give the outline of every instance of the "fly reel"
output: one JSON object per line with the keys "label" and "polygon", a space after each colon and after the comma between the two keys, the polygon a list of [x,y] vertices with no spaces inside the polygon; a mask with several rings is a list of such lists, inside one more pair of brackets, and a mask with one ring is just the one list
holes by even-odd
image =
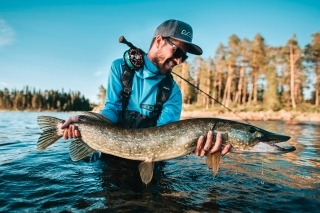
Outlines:
{"label": "fly reel", "polygon": [[137,69],[141,68],[144,64],[143,56],[139,49],[135,48],[131,48],[125,52],[123,56],[125,64],[130,68],[133,69],[137,70]]}

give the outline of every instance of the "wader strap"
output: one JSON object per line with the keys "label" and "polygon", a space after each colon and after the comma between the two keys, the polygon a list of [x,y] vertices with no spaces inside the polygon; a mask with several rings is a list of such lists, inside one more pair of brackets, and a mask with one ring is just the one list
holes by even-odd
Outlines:
{"label": "wader strap", "polygon": [[135,70],[130,68],[124,64],[123,65],[123,72],[121,77],[121,81],[123,86],[123,89],[121,93],[122,99],[122,111],[125,111],[127,108],[129,99],[131,94],[133,77],[135,73]]}
{"label": "wader strap", "polygon": [[163,104],[168,100],[171,94],[173,86],[173,82],[172,75],[167,75],[160,83],[158,89],[156,101],[153,111],[150,113],[150,117],[152,118],[156,118],[157,121],[161,113]]}
{"label": "wader strap", "polygon": [[173,86],[173,80],[171,75],[167,75],[159,84],[157,94],[156,100],[153,111],[151,112],[149,117],[141,114],[137,112],[127,112],[127,108],[132,89],[132,85],[133,77],[135,74],[135,70],[130,68],[124,63],[123,66],[123,72],[121,77],[121,81],[123,86],[123,89],[121,93],[122,99],[122,108],[121,115],[119,119],[119,124],[125,127],[130,128],[144,128],[154,126],[156,126],[157,120],[159,119],[162,109],[163,104],[169,99]]}
{"label": "wader strap", "polygon": [[156,126],[157,122],[158,121],[154,118],[151,118],[147,116],[143,115],[136,111],[133,111],[128,110],[124,111],[121,111],[122,116],[119,116],[119,119],[118,124],[123,127],[128,128],[138,129],[139,128],[146,128]]}

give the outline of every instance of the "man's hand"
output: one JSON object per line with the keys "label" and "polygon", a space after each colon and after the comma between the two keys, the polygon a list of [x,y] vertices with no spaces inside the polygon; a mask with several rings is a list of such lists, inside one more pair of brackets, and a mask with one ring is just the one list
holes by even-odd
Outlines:
{"label": "man's hand", "polygon": [[216,140],[213,146],[212,147],[213,133],[212,131],[209,131],[206,138],[206,142],[204,136],[200,136],[198,140],[197,145],[195,151],[194,150],[195,155],[203,157],[203,156],[212,154],[218,151],[223,150],[221,152],[221,156],[222,156],[228,153],[231,146],[230,144],[227,145],[222,149],[222,146],[221,148],[222,142],[222,138],[221,133],[218,133],[216,136]]}
{"label": "man's hand", "polygon": [[72,124],[78,122],[79,117],[77,114],[76,116],[72,116],[67,119],[61,127],[61,129],[65,129],[64,132],[64,136],[63,134],[64,139],[73,138],[80,138],[81,136],[79,131],[76,126],[76,125]]}

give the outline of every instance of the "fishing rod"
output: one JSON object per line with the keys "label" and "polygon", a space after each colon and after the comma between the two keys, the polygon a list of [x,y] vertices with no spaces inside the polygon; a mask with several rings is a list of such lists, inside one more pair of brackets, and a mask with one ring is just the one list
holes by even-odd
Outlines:
{"label": "fishing rod", "polygon": [[200,92],[216,102],[217,103],[219,104],[228,110],[228,111],[233,113],[244,121],[249,124],[252,124],[243,118],[238,114],[217,100],[210,95],[205,92],[195,85],[190,82],[189,81],[178,74],[172,71],[173,75],[174,74],[186,82],[190,85],[197,89]]}
{"label": "fishing rod", "polygon": [[[124,36],[120,36],[119,39],[119,43],[121,43],[125,44],[130,47],[130,50],[126,51],[124,54],[125,63],[131,68],[133,67],[135,68],[140,68],[143,62],[141,62],[142,56],[144,54],[146,54],[142,49],[138,48],[135,46],[130,42],[126,40]],[[247,123],[250,124],[247,120],[243,118],[238,114],[223,104],[213,97],[202,90],[197,86],[193,84],[178,74],[172,71],[173,75],[174,74],[199,91],[200,92],[216,102],[225,108],[230,112],[231,112],[240,118]],[[138,64],[138,67],[137,66],[136,64]]]}

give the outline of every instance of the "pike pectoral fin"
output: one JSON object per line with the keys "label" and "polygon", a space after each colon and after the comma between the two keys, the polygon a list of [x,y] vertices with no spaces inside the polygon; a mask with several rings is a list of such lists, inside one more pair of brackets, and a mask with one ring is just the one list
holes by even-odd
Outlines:
{"label": "pike pectoral fin", "polygon": [[218,171],[219,167],[219,166],[221,155],[221,151],[219,151],[215,153],[208,156],[207,155],[206,161],[206,165],[207,163],[208,168],[212,168],[213,170],[213,174],[215,177]]}
{"label": "pike pectoral fin", "polygon": [[154,162],[150,161],[145,161],[139,164],[139,169],[141,180],[146,184],[148,184],[151,180],[153,176],[153,174]]}
{"label": "pike pectoral fin", "polygon": [[71,142],[70,145],[69,149],[71,158],[74,161],[78,161],[82,159],[95,151],[95,150],[90,147],[85,143],[78,139],[76,140]]}

